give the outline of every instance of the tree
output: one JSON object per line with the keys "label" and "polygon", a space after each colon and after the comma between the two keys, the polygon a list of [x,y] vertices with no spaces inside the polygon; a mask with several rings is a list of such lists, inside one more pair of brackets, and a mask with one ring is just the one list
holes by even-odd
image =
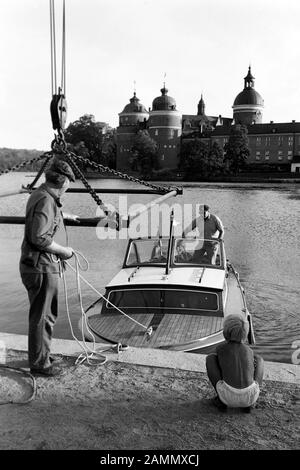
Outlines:
{"label": "tree", "polygon": [[199,173],[205,176],[207,169],[209,154],[209,148],[207,143],[200,139],[197,138],[191,141],[183,141],[181,148],[181,161],[180,166],[185,172],[187,177],[189,177]]}
{"label": "tree", "polygon": [[144,130],[139,130],[136,135],[133,142],[132,151],[133,156],[132,159],[132,168],[134,165],[139,169],[142,176],[144,177],[152,175],[153,171],[159,169],[158,160],[158,147],[155,141],[149,135],[148,131]]}
{"label": "tree", "polygon": [[65,140],[74,147],[75,154],[79,144],[82,151],[84,145],[89,159],[99,163],[101,163],[103,158],[102,159],[103,137],[105,132],[108,127],[107,123],[95,121],[94,115],[89,114],[85,114],[76,121],[70,123],[65,132]]}
{"label": "tree", "polygon": [[116,130],[114,129],[110,129],[103,135],[102,157],[103,164],[109,167],[109,168],[116,169],[117,146],[116,137]]}
{"label": "tree", "polygon": [[214,176],[220,174],[224,171],[224,152],[222,147],[216,142],[214,142],[209,152],[209,154],[207,164],[207,174],[210,176]]}
{"label": "tree", "polygon": [[246,165],[247,160],[250,154],[249,145],[248,132],[247,127],[239,124],[234,126],[231,130],[228,141],[225,145],[225,162],[227,166],[230,173],[237,175]]}

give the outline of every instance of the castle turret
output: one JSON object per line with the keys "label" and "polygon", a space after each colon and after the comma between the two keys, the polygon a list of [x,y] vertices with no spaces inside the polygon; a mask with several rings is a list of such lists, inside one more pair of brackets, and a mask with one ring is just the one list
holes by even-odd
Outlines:
{"label": "castle turret", "polygon": [[135,136],[139,129],[145,128],[149,115],[148,111],[136,96],[136,91],[130,101],[119,115],[119,125],[117,128],[117,132],[116,136],[117,140],[117,168],[122,169],[131,168],[132,150],[132,144]]}
{"label": "castle turret", "polygon": [[150,136],[157,142],[158,146],[159,162],[160,168],[177,168],[179,161],[180,139],[182,127],[182,117],[176,108],[176,103],[175,99],[169,96],[165,84],[161,90],[161,96],[154,98],[152,105],[152,110],[150,111],[148,127]]}
{"label": "castle turret", "polygon": [[201,98],[198,104],[198,111],[197,115],[205,116],[205,104],[203,99],[203,95],[201,93]]}
{"label": "castle turret", "polygon": [[244,80],[244,90],[236,96],[232,109],[233,107],[233,118],[235,123],[238,124],[248,125],[260,123],[262,122],[262,111],[264,104],[264,102],[261,96],[254,88],[254,78],[251,72],[251,68],[249,65],[248,73]]}

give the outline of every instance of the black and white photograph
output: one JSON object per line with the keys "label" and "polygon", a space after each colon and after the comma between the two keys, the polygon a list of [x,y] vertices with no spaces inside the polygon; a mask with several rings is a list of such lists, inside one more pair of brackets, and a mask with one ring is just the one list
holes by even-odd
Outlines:
{"label": "black and white photograph", "polygon": [[132,467],[165,465],[199,467],[230,455],[224,451],[251,451],[258,459],[261,451],[292,451],[300,449],[299,414],[300,315],[299,310],[300,90],[300,1],[294,0],[24,0],[0,0],[0,451],[8,451],[12,459],[47,459],[54,464],[65,450],[72,463]]}

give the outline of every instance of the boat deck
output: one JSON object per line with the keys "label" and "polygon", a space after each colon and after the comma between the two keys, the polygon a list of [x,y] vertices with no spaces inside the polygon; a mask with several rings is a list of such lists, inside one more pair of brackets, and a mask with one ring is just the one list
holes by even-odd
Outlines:
{"label": "boat deck", "polygon": [[216,333],[222,329],[223,317],[217,316],[206,316],[186,314],[162,313],[149,314],[135,313],[129,315],[134,319],[143,325],[148,328],[152,325],[153,331],[151,336],[147,335],[145,329],[120,313],[106,313],[102,314],[95,314],[89,317],[88,322],[89,326],[94,333],[113,342],[127,344],[134,347],[153,348],[162,348],[170,345],[186,343]]}

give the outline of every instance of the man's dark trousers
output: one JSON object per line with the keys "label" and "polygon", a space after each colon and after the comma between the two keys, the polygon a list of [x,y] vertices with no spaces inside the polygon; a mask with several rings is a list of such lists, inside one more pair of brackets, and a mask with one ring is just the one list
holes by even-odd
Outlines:
{"label": "man's dark trousers", "polygon": [[30,304],[29,317],[28,348],[29,367],[34,369],[45,368],[51,366],[50,357],[50,351],[53,329],[58,313],[58,287],[59,273],[29,273],[21,272],[22,281],[27,290]]}

